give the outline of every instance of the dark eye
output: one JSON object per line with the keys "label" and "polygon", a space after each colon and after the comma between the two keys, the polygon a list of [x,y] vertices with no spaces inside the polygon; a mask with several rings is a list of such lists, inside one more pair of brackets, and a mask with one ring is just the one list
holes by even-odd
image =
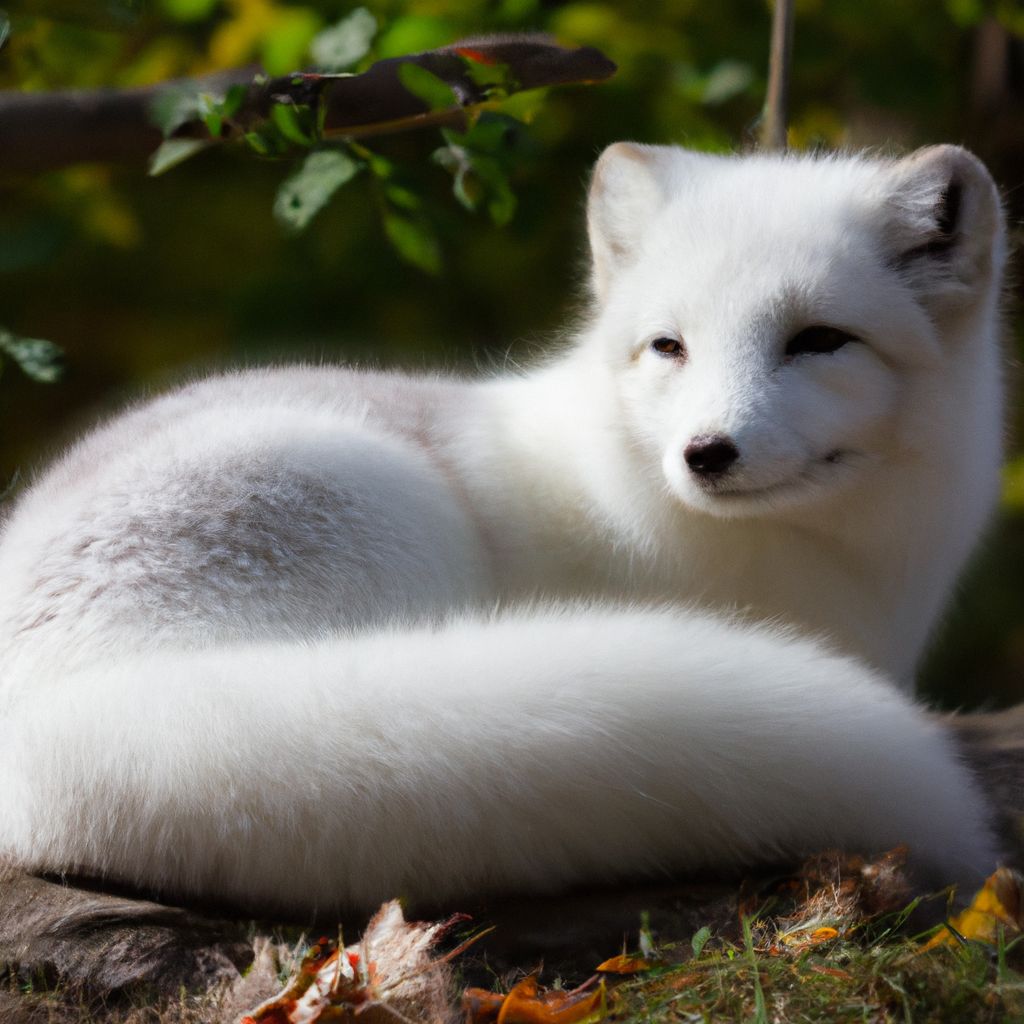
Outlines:
{"label": "dark eye", "polygon": [[859,341],[854,335],[835,327],[818,325],[805,328],[792,337],[788,343],[785,352],[787,357],[811,353],[832,353],[850,342]]}
{"label": "dark eye", "polygon": [[685,357],[686,351],[682,342],[676,339],[665,337],[660,337],[651,342],[651,348],[660,355],[667,357]]}

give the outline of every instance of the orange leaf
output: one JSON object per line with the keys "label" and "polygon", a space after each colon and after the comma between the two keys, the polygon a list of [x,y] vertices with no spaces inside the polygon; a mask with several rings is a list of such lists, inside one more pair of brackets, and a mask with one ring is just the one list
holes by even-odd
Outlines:
{"label": "orange leaf", "polygon": [[505,995],[478,988],[467,988],[464,992],[462,998],[462,1006],[466,1019],[467,1024],[488,1024],[496,1020],[506,998]]}
{"label": "orange leaf", "polygon": [[654,965],[640,957],[623,954],[611,958],[605,961],[595,969],[600,972],[618,974],[632,974],[650,970]]}
{"label": "orange leaf", "polygon": [[604,1019],[607,1013],[606,993],[603,981],[593,992],[582,992],[540,991],[535,975],[531,976],[516,984],[506,997],[497,1016],[496,1024],[596,1024]]}
{"label": "orange leaf", "polygon": [[833,940],[839,936],[838,930],[832,927],[820,927],[812,932],[810,936],[811,943],[816,944]]}

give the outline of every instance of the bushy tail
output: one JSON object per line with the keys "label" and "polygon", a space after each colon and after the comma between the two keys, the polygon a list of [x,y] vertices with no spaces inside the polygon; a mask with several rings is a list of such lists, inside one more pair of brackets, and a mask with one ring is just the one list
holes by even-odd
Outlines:
{"label": "bushy tail", "polygon": [[878,851],[906,841],[916,863],[936,882],[972,880],[993,867],[994,850],[982,802],[944,734],[904,698],[860,666],[805,641],[680,611],[578,609],[523,612],[491,620],[460,618],[443,627],[396,631],[319,643],[236,647],[188,653],[166,651],[35,682],[7,704],[0,741],[0,849],[31,869],[84,870],[173,892],[206,893],[250,906],[329,909],[364,906],[395,895],[434,900],[503,889],[529,890],[594,879],[729,865],[834,846]]}

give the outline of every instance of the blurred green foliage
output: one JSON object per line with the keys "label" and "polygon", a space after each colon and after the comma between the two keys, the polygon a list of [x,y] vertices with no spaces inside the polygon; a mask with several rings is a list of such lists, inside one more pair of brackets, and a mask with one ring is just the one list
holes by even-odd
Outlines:
{"label": "blurred green foliage", "polygon": [[[288,359],[335,359],[417,367],[490,368],[526,360],[573,315],[585,271],[582,202],[588,169],[601,147],[623,137],[723,151],[749,143],[763,96],[770,9],[763,0],[635,0],[630,4],[580,0],[381,0],[361,14],[346,0],[6,0],[0,24],[0,86],[27,90],[140,85],[257,62],[271,75],[317,65],[332,71],[496,31],[548,30],[564,43],[597,45],[620,65],[619,74],[605,85],[514,97],[506,111],[519,119],[482,119],[465,135],[427,131],[374,139],[362,173],[319,153],[286,165],[234,147],[212,147],[156,179],[140,168],[88,166],[16,179],[0,170],[0,319],[15,337],[50,338],[66,351],[67,373],[59,383],[44,385],[15,372],[0,375],[0,488],[105,410],[132,396],[223,364]],[[1011,0],[798,0],[790,141],[796,147],[863,145],[905,148],[932,141],[961,141],[979,152],[1005,186],[1014,223],[1024,214],[1024,47],[1024,9]],[[930,694],[950,706],[1024,699],[1024,461],[1008,470],[1005,511],[963,589],[924,675]]]}

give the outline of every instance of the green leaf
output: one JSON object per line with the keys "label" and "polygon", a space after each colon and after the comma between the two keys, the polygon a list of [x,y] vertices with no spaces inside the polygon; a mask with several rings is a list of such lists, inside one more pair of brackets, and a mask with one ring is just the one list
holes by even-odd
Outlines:
{"label": "green leaf", "polygon": [[265,132],[255,131],[244,133],[244,140],[254,152],[261,156],[269,156],[276,153],[276,149],[274,143],[271,139]]}
{"label": "green leaf", "polygon": [[185,124],[198,120],[203,121],[212,138],[220,137],[226,120],[234,116],[241,107],[248,92],[248,85],[239,83],[230,87],[224,96],[199,90],[194,85],[172,86],[161,90],[152,101],[150,107],[150,117],[167,138],[179,128]]}
{"label": "green leaf", "polygon": [[276,103],[270,109],[270,118],[272,122],[284,138],[293,143],[308,148],[315,144],[312,123],[312,116],[308,107],[298,107],[292,104]]}
{"label": "green leaf", "polygon": [[0,329],[0,351],[10,357],[29,378],[38,382],[51,383],[59,379],[63,370],[63,352],[58,346],[47,340],[17,336],[8,331]]}
{"label": "green leaf", "polygon": [[274,213],[278,220],[290,230],[301,231],[326,204],[333,194],[356,174],[360,165],[345,153],[338,150],[319,150],[308,155],[301,168],[281,185],[274,203]]}
{"label": "green leaf", "polygon": [[430,110],[442,110],[459,105],[457,97],[451,87],[436,75],[424,68],[409,61],[400,65],[398,72],[399,78],[405,89],[424,102]]}
{"label": "green leaf", "polygon": [[314,65],[328,72],[337,72],[349,68],[366,55],[377,32],[377,20],[364,6],[352,11],[346,18],[322,31],[311,41],[310,52]]}
{"label": "green leaf", "polygon": [[[217,138],[221,137],[227,113],[227,98],[207,92],[201,92],[198,97],[198,113],[212,138]],[[232,101],[236,110],[241,101],[234,90],[239,87],[234,87],[232,91]]]}
{"label": "green leaf", "polygon": [[5,10],[0,9],[0,48],[1,50],[9,36],[10,32],[10,18]]}
{"label": "green leaf", "polygon": [[395,207],[411,211],[417,210],[423,205],[420,196],[410,189],[399,184],[389,183],[384,188],[386,199]]}
{"label": "green leaf", "polygon": [[765,998],[761,982],[758,960],[752,937],[751,919],[745,915],[742,920],[744,948],[751,965],[754,994],[754,1009],[753,1024],[768,1024],[768,1017]]}
{"label": "green leaf", "polygon": [[501,114],[485,111],[465,133],[458,133],[451,129],[443,129],[442,134],[449,143],[485,153],[495,154],[506,148],[509,141],[516,130],[516,123],[510,118]]}
{"label": "green leaf", "polygon": [[722,60],[710,71],[704,83],[702,103],[714,106],[725,102],[744,92],[754,80],[754,72],[750,65],[736,60]]}
{"label": "green leaf", "polygon": [[488,202],[488,212],[493,223],[499,227],[504,226],[511,221],[517,208],[517,198],[506,182],[502,181],[501,186],[495,190]]}
{"label": "green leaf", "polygon": [[485,193],[483,186],[474,171],[468,151],[463,146],[452,145],[436,150],[432,155],[432,159],[453,174],[453,193],[458,202],[466,209],[472,211],[476,210]]}
{"label": "green leaf", "polygon": [[150,157],[148,174],[154,177],[162,174],[212,145],[211,140],[203,139],[166,139]]}
{"label": "green leaf", "polygon": [[441,267],[441,255],[439,243],[433,232],[423,221],[394,212],[390,212],[385,215],[384,223],[386,234],[399,255],[407,262],[430,274],[438,274]]}
{"label": "green leaf", "polygon": [[706,944],[711,936],[711,929],[707,926],[702,926],[693,936],[691,940],[691,945],[694,958],[699,958]]}
{"label": "green leaf", "polygon": [[247,94],[248,90],[247,86],[239,83],[230,87],[224,98],[220,104],[220,110],[225,118],[233,117],[239,110]]}
{"label": "green leaf", "polygon": [[166,137],[170,136],[177,128],[200,117],[201,93],[192,85],[178,85],[161,89],[151,101],[149,113],[151,119]]}
{"label": "green leaf", "polygon": [[517,202],[501,163],[493,157],[487,155],[471,153],[470,158],[474,172],[486,186],[488,194],[488,212],[493,222],[499,226],[503,226],[511,220],[515,212]]}
{"label": "green leaf", "polygon": [[[485,198],[488,212],[493,222],[500,226],[507,224],[516,212],[517,200],[508,182],[506,174],[499,160],[485,153],[477,152],[457,144],[453,144],[434,151],[433,160],[453,174],[453,193],[460,204],[469,210],[476,210]],[[467,138],[453,133],[445,133],[447,138]]]}
{"label": "green leaf", "polygon": [[[495,93],[510,92],[514,91],[517,84],[507,64],[489,63],[472,59],[472,57],[462,54],[462,61],[469,77],[478,86],[488,95]],[[467,51],[472,52],[471,46]]]}
{"label": "green leaf", "polygon": [[367,163],[373,175],[377,178],[384,180],[388,179],[393,175],[395,167],[394,163],[390,160],[374,152],[367,151]]}
{"label": "green leaf", "polygon": [[545,88],[537,88],[517,92],[501,101],[501,113],[523,123],[530,124],[541,110],[544,105],[549,89]]}

